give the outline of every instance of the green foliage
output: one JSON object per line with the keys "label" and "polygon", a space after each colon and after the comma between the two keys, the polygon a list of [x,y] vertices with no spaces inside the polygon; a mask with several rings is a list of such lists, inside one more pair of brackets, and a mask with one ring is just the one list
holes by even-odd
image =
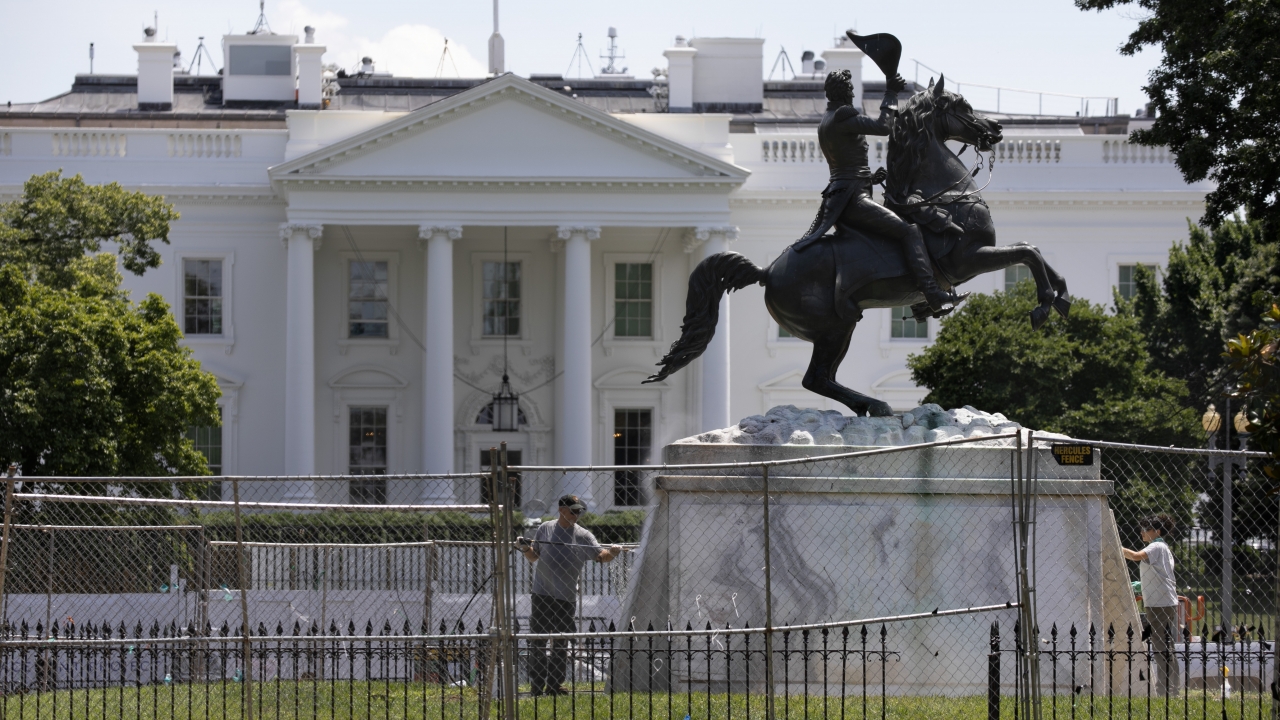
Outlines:
{"label": "green foliage", "polygon": [[1133,3],[1141,8],[1141,20],[1119,52],[1130,56],[1149,46],[1158,46],[1162,52],[1160,65],[1152,71],[1145,89],[1159,115],[1150,129],[1137,131],[1130,138],[1139,144],[1170,147],[1187,182],[1211,179],[1217,186],[1207,197],[1204,225],[1214,226],[1243,206],[1253,218],[1280,220],[1277,199],[1280,181],[1280,96],[1275,89],[1275,78],[1280,77],[1280,7],[1272,0],[1234,0],[1230,2],[1205,2],[1201,0],[1074,0],[1079,8],[1100,10]]}
{"label": "green foliage", "polygon": [[1117,313],[1136,318],[1145,333],[1152,364],[1167,375],[1186,380],[1192,407],[1202,408],[1215,400],[1221,406],[1221,388],[1227,363],[1221,349],[1228,338],[1254,330],[1280,293],[1280,257],[1276,243],[1267,239],[1261,222],[1234,218],[1208,231],[1192,225],[1187,243],[1172,246],[1160,286],[1146,268],[1139,267],[1136,292],[1131,302],[1116,297]]}
{"label": "green foliage", "polygon": [[[242,524],[245,541],[261,542],[302,543],[310,542],[355,543],[420,542],[429,539],[444,540],[486,541],[492,539],[492,524],[488,515],[451,512],[426,514],[403,512],[361,512],[324,511],[313,513],[272,512],[242,514]],[[234,540],[234,515],[230,511],[202,514],[199,522],[205,525],[212,540]],[[516,512],[513,520],[514,532],[520,532],[523,516]]]}
{"label": "green foliage", "polygon": [[122,266],[136,275],[160,265],[160,256],[150,243],[156,240],[167,244],[170,224],[179,216],[163,198],[125,190],[117,184],[89,185],[78,175],[62,179],[60,170],[31,177],[25,184],[22,199],[0,206],[0,265],[18,265],[42,283],[65,289],[79,283],[71,266],[73,261],[100,249],[103,241],[117,243]]}
{"label": "green foliage", "polygon": [[1264,472],[1272,482],[1272,488],[1280,478],[1280,468],[1274,463],[1280,452],[1280,369],[1277,365],[1277,352],[1280,348],[1280,306],[1273,305],[1264,317],[1259,327],[1228,342],[1226,355],[1232,369],[1239,377],[1239,393],[1247,404],[1247,416],[1250,422],[1250,441],[1253,448],[1270,454],[1273,461],[1264,467]]}
{"label": "green foliage", "polygon": [[1195,439],[1195,412],[1187,408],[1185,384],[1162,373],[1150,363],[1144,335],[1135,317],[1107,314],[1102,307],[1075,298],[1069,319],[1055,319],[1038,332],[1031,332],[1026,316],[1036,304],[1034,287],[1026,281],[1010,292],[973,296],[943,324],[933,345],[907,361],[916,383],[931,390],[925,400],[947,407],[974,406],[988,412],[999,412],[1029,428],[1069,434],[1074,437],[1164,445],[1189,443]]}
{"label": "green foliage", "polygon": [[[219,425],[217,384],[179,343],[182,335],[164,300],[153,294],[134,305],[122,289],[115,255],[82,256],[108,238],[120,242],[124,265],[137,273],[160,262],[146,241],[166,238],[169,221],[177,216],[162,200],[124,191],[117,186],[87,186],[77,177],[65,181],[53,173],[30,179],[21,200],[0,207],[0,459],[20,464],[24,476],[77,475],[118,476],[207,475],[206,461],[184,435],[190,425]],[[144,494],[168,494],[167,485],[139,485]]]}
{"label": "green foliage", "polygon": [[[359,512],[324,511],[312,513],[271,512],[243,514],[242,519],[245,540],[261,542],[356,542],[360,543],[415,542],[427,539],[480,541],[491,539],[492,525],[488,515],[454,512],[429,514],[398,512],[363,513]],[[642,509],[601,514],[583,514],[578,523],[594,533],[602,543],[637,542],[646,515]],[[231,512],[204,513],[198,521],[207,527],[211,538],[221,540],[234,540],[234,516]],[[524,514],[514,513],[512,534],[529,534],[524,525]]]}

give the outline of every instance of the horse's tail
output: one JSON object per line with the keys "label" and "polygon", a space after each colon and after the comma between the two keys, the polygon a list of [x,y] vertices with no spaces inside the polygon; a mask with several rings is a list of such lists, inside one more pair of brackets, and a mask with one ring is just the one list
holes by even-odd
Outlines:
{"label": "horse's tail", "polygon": [[675,342],[660,362],[661,370],[644,381],[648,383],[660,381],[687,365],[703,353],[714,336],[721,297],[727,291],[734,291],[756,283],[763,284],[768,270],[757,266],[741,254],[728,252],[712,255],[700,262],[690,277],[681,337]]}

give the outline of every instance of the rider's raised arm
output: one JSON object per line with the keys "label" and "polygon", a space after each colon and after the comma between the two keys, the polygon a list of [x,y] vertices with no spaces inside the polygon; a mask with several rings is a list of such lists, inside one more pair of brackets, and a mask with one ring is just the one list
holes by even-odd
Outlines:
{"label": "rider's raised arm", "polygon": [[886,92],[880,107],[880,114],[876,119],[862,114],[852,107],[841,108],[837,117],[836,127],[847,133],[863,135],[886,136],[890,134],[892,120],[897,110],[897,97],[895,92]]}

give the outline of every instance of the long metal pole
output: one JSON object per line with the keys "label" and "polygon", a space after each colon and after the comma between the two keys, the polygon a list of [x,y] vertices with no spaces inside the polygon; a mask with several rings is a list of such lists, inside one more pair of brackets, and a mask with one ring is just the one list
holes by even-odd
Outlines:
{"label": "long metal pole", "polygon": [[1230,395],[1226,399],[1226,413],[1222,420],[1224,439],[1223,449],[1227,451],[1222,457],[1222,486],[1223,490],[1222,509],[1222,561],[1221,580],[1222,586],[1220,603],[1221,623],[1226,635],[1226,642],[1231,642],[1233,622],[1232,614],[1233,572],[1233,458],[1230,454],[1230,435],[1232,420]]}
{"label": "long metal pole", "polygon": [[16,463],[11,463],[8,467],[6,475],[6,486],[3,523],[3,533],[0,539],[0,620],[7,629],[7,597],[5,593],[5,583],[7,572],[7,563],[11,525],[12,521],[13,499],[16,480],[17,467]]}
{"label": "long metal pole", "polygon": [[247,588],[241,512],[238,479],[233,477],[232,481],[237,559],[237,582],[239,589],[243,631],[242,637],[244,658],[243,664],[245,695],[245,716],[247,720],[253,720],[254,714],[252,661],[249,616],[247,604]]}
{"label": "long metal pole", "polygon": [[501,589],[504,605],[502,636],[503,666],[503,713],[505,720],[515,720],[517,708],[517,669],[514,634],[515,599],[513,590],[514,579],[510,564],[510,539],[514,510],[514,493],[508,464],[509,458],[506,443],[503,441],[501,453],[502,469],[502,507],[500,532],[498,536],[498,549],[503,570],[504,581]]}
{"label": "long metal pole", "polygon": [[1029,636],[1032,641],[1028,644],[1029,654],[1029,683],[1028,687],[1032,704],[1033,719],[1038,720],[1042,715],[1039,655],[1039,639],[1038,616],[1036,598],[1036,536],[1038,516],[1038,495],[1039,491],[1038,456],[1035,451],[1034,432],[1029,432],[1026,453],[1030,467],[1028,482],[1030,492],[1027,504],[1029,511],[1024,520],[1029,538],[1029,543],[1026,553],[1026,573],[1027,589],[1026,596],[1021,601],[1027,605],[1024,611],[1029,619],[1031,630]]}
{"label": "long metal pole", "polygon": [[[1280,543],[1276,543],[1273,549],[1276,554],[1276,558],[1278,571],[1274,574],[1274,599],[1272,620],[1273,624],[1273,638],[1277,637],[1277,630],[1280,630]],[[1280,679],[1273,670],[1273,681],[1270,688],[1272,698],[1271,707],[1271,720],[1280,720]],[[1273,642],[1274,653],[1273,668],[1280,668],[1280,642]],[[1277,537],[1280,537],[1280,513],[1279,511],[1276,520]],[[1280,511],[1280,504],[1277,509]]]}
{"label": "long metal pole", "polygon": [[765,590],[765,638],[766,716],[767,720],[775,720],[775,686],[773,640],[773,620],[771,570],[770,508],[769,472],[770,466],[762,466],[763,493],[764,554]]}
{"label": "long metal pole", "polygon": [[500,457],[496,448],[490,447],[490,474],[488,479],[490,500],[489,507],[492,532],[491,552],[492,574],[494,582],[491,610],[491,622],[489,630],[490,643],[486,659],[484,686],[479,690],[478,705],[478,717],[482,720],[489,718],[495,678],[495,674],[499,669],[498,658],[502,641],[502,594],[501,587],[504,582],[499,556],[499,507],[501,502]]}

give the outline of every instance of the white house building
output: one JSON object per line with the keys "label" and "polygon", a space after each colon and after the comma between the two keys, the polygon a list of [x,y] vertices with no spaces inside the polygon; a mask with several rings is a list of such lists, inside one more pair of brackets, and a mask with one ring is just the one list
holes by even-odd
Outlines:
{"label": "white house building", "polygon": [[[704,256],[731,248],[764,265],[809,226],[828,172],[815,141],[817,122],[825,106],[821,80],[762,81],[762,39],[680,38],[669,51],[667,81],[500,75],[485,79],[420,79],[376,75],[330,78],[322,71],[323,48],[309,35],[303,42],[288,35],[227,35],[221,76],[189,76],[173,70],[174,46],[149,39],[138,44],[138,76],[79,75],[69,92],[43,102],[0,108],[0,199],[13,200],[27,177],[54,169],[165,196],[180,211],[160,268],[125,280],[135,297],[154,291],[169,301],[195,355],[222,385],[223,427],[195,431],[217,472],[242,475],[359,474],[472,471],[488,463],[486,449],[504,440],[524,464],[644,463],[673,440],[784,404],[831,407],[799,385],[809,358],[809,344],[782,336],[764,308],[761,287],[746,288],[727,299],[713,345],[701,360],[659,384],[640,384],[679,332],[688,273]],[[1158,265],[1201,211],[1206,187],[1185,185],[1167,152],[1128,145],[1125,134],[1137,121],[1119,118],[1008,118],[986,191],[1002,245],[1024,240],[1038,245],[1079,297],[1109,303],[1113,285],[1126,291],[1136,264]],[[887,310],[868,312],[840,373],[840,382],[907,409],[923,397],[905,367],[906,357],[928,344],[936,327]],[[424,485],[385,486],[375,479],[350,485],[347,498],[320,497],[306,484],[291,485],[293,499],[362,502],[448,500]],[[827,69],[852,68],[863,106],[877,108],[884,87],[876,69],[862,82],[862,54],[849,45],[824,52]],[[505,371],[519,397],[519,431],[494,433],[491,402]],[[603,476],[581,490],[598,510],[642,501],[639,488],[611,487]],[[966,289],[993,292],[1022,277],[1019,268],[972,282]],[[546,508],[563,487],[526,488],[528,509]],[[872,165],[883,164],[884,145],[873,142]]]}

